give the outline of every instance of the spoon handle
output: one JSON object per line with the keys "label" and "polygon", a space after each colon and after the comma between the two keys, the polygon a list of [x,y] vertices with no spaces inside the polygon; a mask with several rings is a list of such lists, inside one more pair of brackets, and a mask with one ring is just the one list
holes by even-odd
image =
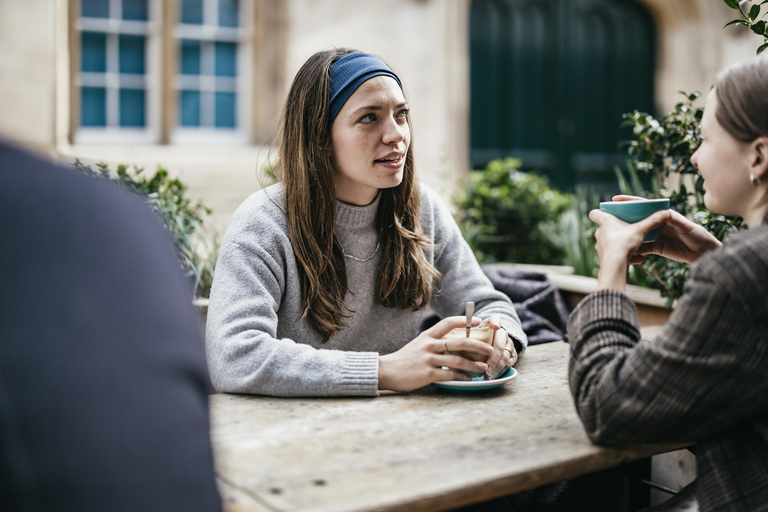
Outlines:
{"label": "spoon handle", "polygon": [[470,336],[470,332],[471,324],[474,312],[475,306],[474,302],[466,302],[466,337],[469,338]]}

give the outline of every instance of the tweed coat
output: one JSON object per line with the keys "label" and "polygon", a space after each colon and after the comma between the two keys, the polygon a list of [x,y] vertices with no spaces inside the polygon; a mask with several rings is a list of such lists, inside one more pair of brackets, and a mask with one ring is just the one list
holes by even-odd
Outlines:
{"label": "tweed coat", "polygon": [[696,445],[699,502],[701,511],[768,511],[768,216],[762,226],[729,236],[722,247],[701,257],[693,266],[682,296],[668,323],[655,339],[640,339],[636,307],[625,294],[615,291],[599,291],[588,296],[571,314],[568,329],[571,345],[569,380],[576,407],[588,435],[597,445],[626,445],[689,442]]}

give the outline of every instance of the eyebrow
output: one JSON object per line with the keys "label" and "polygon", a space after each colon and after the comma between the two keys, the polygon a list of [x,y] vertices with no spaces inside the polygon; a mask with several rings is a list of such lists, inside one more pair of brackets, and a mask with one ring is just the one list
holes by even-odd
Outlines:
{"label": "eyebrow", "polygon": [[[369,106],[364,106],[357,109],[352,113],[352,115],[356,115],[363,111],[372,110],[376,111],[381,110],[384,108],[380,105],[367,105]],[[407,106],[407,102],[403,102],[397,105],[396,104],[396,108],[402,108]]]}

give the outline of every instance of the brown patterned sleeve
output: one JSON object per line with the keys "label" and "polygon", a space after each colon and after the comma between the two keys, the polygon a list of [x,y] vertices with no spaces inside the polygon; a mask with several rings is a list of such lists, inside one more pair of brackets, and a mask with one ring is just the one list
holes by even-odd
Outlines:
{"label": "brown patterned sleeve", "polygon": [[590,438],[597,443],[606,445],[696,441],[734,425],[768,409],[765,397],[768,392],[768,344],[764,320],[735,293],[739,279],[750,279],[733,273],[733,268],[755,269],[749,262],[728,262],[729,268],[722,268],[722,262],[714,260],[693,274],[675,311],[660,335],[653,340],[640,339],[636,308],[625,294],[613,291],[600,291],[589,296],[572,312],[567,330],[571,341],[570,385],[578,413]]}

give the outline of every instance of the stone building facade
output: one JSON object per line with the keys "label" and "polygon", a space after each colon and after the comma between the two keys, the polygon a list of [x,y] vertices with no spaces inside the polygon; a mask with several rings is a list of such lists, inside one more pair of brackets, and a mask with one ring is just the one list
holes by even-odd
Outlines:
{"label": "stone building facade", "polygon": [[[178,93],[187,79],[179,76],[179,39],[199,36],[177,25],[183,0],[148,0],[148,22],[140,29],[146,32],[146,122],[152,128],[140,138],[83,135],[80,87],[99,79],[82,72],[81,32],[95,27],[90,20],[83,21],[80,0],[0,0],[0,135],[58,159],[131,163],[151,168],[160,163],[189,183],[191,192],[214,209],[213,223],[222,233],[235,207],[260,186],[258,170],[265,160],[289,83],[304,60],[317,50],[345,45],[381,55],[401,75],[411,107],[417,165],[421,178],[448,199],[468,170],[470,93],[469,32],[471,0],[239,0],[240,32],[222,31],[224,40],[238,45],[237,76],[229,80],[238,95],[238,124],[235,136],[220,136],[212,131],[189,135],[180,125]],[[708,90],[718,69],[752,56],[757,45],[754,36],[736,28],[721,29],[736,14],[718,0],[634,0],[649,9],[657,28],[655,95],[658,112],[669,110],[678,99],[677,90]],[[130,0],[103,0],[115,8]],[[219,40],[202,29],[200,39]],[[199,0],[206,10],[217,0]],[[81,0],[91,5],[97,0]]]}

